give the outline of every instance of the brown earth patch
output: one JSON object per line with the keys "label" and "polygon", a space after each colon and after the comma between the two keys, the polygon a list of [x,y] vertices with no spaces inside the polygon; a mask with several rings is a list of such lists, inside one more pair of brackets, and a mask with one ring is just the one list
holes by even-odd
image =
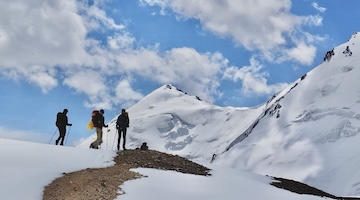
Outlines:
{"label": "brown earth patch", "polygon": [[118,155],[115,159],[115,165],[107,168],[91,169],[87,169],[71,173],[66,173],[61,177],[55,180],[49,185],[45,187],[43,195],[43,200],[109,200],[114,199],[119,195],[123,193],[119,187],[121,185],[126,181],[142,177],[140,174],[130,171],[131,168],[154,168],[164,170],[172,170],[184,173],[209,176],[209,169],[179,156],[171,155],[151,150],[127,150],[125,151],[119,151]]}

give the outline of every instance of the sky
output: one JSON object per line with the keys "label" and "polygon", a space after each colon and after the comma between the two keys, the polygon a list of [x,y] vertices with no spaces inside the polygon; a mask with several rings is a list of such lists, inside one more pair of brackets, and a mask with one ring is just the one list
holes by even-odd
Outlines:
{"label": "sky", "polygon": [[[28,142],[4,139],[0,139],[0,156],[2,163],[0,166],[0,173],[2,177],[0,180],[0,190],[3,199],[12,200],[22,199],[35,200],[42,199],[44,187],[51,183],[55,179],[61,177],[64,173],[68,173],[88,168],[100,168],[114,165],[113,158],[116,154],[115,151],[101,150],[93,150],[79,148],[58,146]],[[280,200],[295,199],[319,200],[324,198],[305,195],[299,195],[288,191],[282,190],[270,185],[271,180],[267,177],[232,169],[222,168],[213,164],[210,169],[212,175],[205,177],[197,175],[192,175],[171,171],[165,171],[152,169],[138,168],[132,170],[147,176],[139,179],[126,182],[121,186],[122,190],[127,193],[117,197],[120,200],[143,199],[170,198],[176,200],[180,200],[185,198],[191,200],[205,197],[210,200],[215,200],[220,198],[232,200],[233,199],[238,199],[240,194],[243,198],[258,200],[273,197]],[[261,193],[257,192],[260,188]],[[183,184],[186,182],[192,184]]]}
{"label": "sky", "polygon": [[85,129],[93,109],[105,109],[105,118],[110,119],[119,114],[122,108],[127,109],[154,90],[165,84],[172,84],[185,91],[213,104],[221,106],[248,107],[257,106],[321,63],[325,52],[342,43],[346,42],[353,32],[357,31],[352,19],[357,19],[360,5],[357,0],[351,0],[344,3],[335,0],[325,1],[307,1],[273,0],[265,2],[255,2],[248,0],[231,1],[201,0],[182,1],[178,0],[122,0],[118,1],[104,0],[87,1],[83,0],[69,0],[58,2],[46,0],[15,0],[10,3],[3,0],[0,4],[0,90],[3,94],[0,98],[3,114],[0,118],[1,137],[48,143],[55,142],[50,139],[57,136],[55,118],[56,113],[67,107],[69,120],[73,125],[68,131],[68,145],[76,146],[81,138],[86,138],[94,132]]}

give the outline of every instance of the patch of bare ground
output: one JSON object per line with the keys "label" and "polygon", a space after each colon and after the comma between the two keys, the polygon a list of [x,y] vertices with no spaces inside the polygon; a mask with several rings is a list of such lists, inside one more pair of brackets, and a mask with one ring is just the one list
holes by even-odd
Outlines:
{"label": "patch of bare ground", "polygon": [[270,184],[274,186],[283,189],[296,193],[301,194],[312,195],[316,196],[325,197],[333,199],[346,200],[355,200],[360,199],[360,198],[352,197],[339,197],[328,193],[318,189],[297,181],[287,179],[275,177],[273,177],[275,181]]}
{"label": "patch of bare ground", "polygon": [[[142,175],[129,170],[133,168],[153,168],[163,170],[172,170],[184,173],[207,176],[210,176],[210,170],[205,167],[181,157],[152,150],[128,150],[124,151],[119,151],[117,157],[114,158],[116,164],[112,167],[95,169],[87,169],[71,173],[64,173],[63,176],[55,180],[44,189],[43,198],[45,200],[112,200],[126,191],[121,191],[121,186],[125,181],[143,177]],[[337,199],[351,200],[352,199],[360,199],[360,198],[349,198],[337,197],[302,183],[291,180],[280,178],[274,178],[274,180],[271,184],[276,187],[291,191],[296,193],[312,195]]]}

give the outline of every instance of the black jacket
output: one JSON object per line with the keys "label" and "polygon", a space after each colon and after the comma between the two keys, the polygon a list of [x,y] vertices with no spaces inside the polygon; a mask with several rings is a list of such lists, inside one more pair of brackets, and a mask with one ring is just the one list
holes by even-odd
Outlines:
{"label": "black jacket", "polygon": [[129,119],[128,114],[129,113],[126,112],[122,113],[117,119],[117,123],[116,121],[117,127],[123,128],[128,127],[129,127]]}
{"label": "black jacket", "polygon": [[57,112],[56,126],[59,127],[66,127],[66,125],[70,125],[68,123],[68,118],[65,113],[59,112],[58,114]]}

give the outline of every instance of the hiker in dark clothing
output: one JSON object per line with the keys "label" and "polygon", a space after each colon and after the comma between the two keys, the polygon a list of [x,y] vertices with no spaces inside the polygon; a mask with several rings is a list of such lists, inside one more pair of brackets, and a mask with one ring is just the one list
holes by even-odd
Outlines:
{"label": "hiker in dark clothing", "polygon": [[333,48],[332,50],[327,52],[324,58],[324,61],[330,61],[331,57],[335,55],[334,50]]}
{"label": "hiker in dark clothing", "polygon": [[349,56],[353,55],[352,54],[352,53],[350,49],[348,45],[345,50],[344,52],[343,50],[343,55],[344,53],[346,57]]}
{"label": "hiker in dark clothing", "polygon": [[126,150],[125,143],[126,145],[126,139],[127,127],[129,127],[129,120],[128,113],[124,110],[126,109],[122,109],[122,111],[121,115],[117,118],[116,127],[118,130],[118,136],[117,149],[119,150],[120,141],[121,137],[121,133],[123,133],[123,149]]}
{"label": "hiker in dark clothing", "polygon": [[66,131],[66,126],[71,126],[73,125],[68,123],[68,119],[67,115],[68,111],[67,109],[64,109],[63,112],[58,112],[57,114],[56,125],[59,131],[59,136],[57,140],[56,139],[56,144],[57,146],[59,142],[61,139],[60,145],[63,145],[65,137]]}
{"label": "hiker in dark clothing", "polygon": [[95,113],[94,117],[92,118],[93,124],[96,130],[97,138],[94,142],[91,143],[90,148],[98,149],[102,142],[103,130],[102,132],[103,127],[108,127],[108,125],[105,125],[104,120],[104,115],[103,117],[104,111],[102,108],[100,111]]}

